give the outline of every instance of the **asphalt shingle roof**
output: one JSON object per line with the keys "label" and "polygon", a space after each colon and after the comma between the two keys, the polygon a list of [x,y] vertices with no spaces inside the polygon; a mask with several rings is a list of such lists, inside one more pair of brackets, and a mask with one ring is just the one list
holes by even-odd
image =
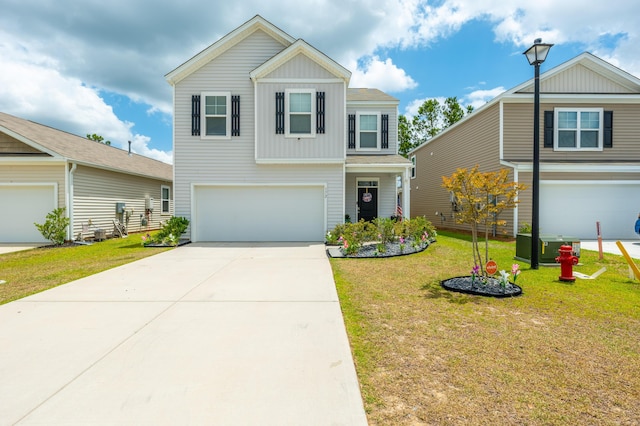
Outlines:
{"label": "asphalt shingle roof", "polygon": [[36,144],[53,154],[75,162],[137,175],[146,176],[169,181],[173,180],[173,171],[172,165],[140,155],[133,153],[129,155],[128,151],[94,141],[37,123],[0,112],[0,132],[6,133],[5,128],[27,140]]}

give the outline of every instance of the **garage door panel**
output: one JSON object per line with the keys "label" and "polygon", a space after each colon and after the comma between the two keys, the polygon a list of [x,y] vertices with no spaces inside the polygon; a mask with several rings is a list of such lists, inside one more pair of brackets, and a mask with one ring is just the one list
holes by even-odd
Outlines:
{"label": "garage door panel", "polygon": [[37,229],[33,223],[44,223],[47,214],[55,208],[55,185],[16,185],[0,186],[0,197],[3,207],[0,211],[0,242],[13,243],[36,242],[47,242]]}
{"label": "garage door panel", "polygon": [[325,223],[324,187],[320,186],[206,186],[196,188],[194,196],[195,200],[195,241],[322,241],[324,234]]}
{"label": "garage door panel", "polygon": [[559,234],[577,237],[584,240],[597,238],[596,222],[600,222],[602,237],[606,239],[636,239],[634,224],[640,210],[640,184],[623,182],[607,183],[592,182],[588,183],[549,183],[541,182],[540,191],[540,233]]}

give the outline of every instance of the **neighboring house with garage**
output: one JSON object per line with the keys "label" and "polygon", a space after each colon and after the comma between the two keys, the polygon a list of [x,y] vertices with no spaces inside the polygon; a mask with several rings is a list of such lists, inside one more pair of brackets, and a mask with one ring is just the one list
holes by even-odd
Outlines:
{"label": "neighboring house with garage", "polygon": [[[640,211],[640,79],[589,53],[584,53],[540,75],[540,234],[559,234],[586,239],[596,239],[596,222],[600,222],[603,238],[610,239],[636,238],[633,225]],[[413,215],[424,215],[437,226],[450,228],[463,227],[454,222],[455,199],[442,187],[442,176],[449,176],[458,168],[470,168],[477,164],[482,172],[508,168],[512,179],[530,186],[519,195],[520,203],[515,210],[504,212],[500,218],[507,221],[506,234],[515,235],[521,225],[531,223],[533,132],[533,97],[534,83],[532,79],[500,95],[410,153],[415,168],[411,181],[411,207]]]}
{"label": "neighboring house with garage", "polygon": [[347,214],[352,221],[395,216],[399,197],[406,215],[409,209],[409,190],[400,191],[398,180],[408,184],[411,168],[410,162],[397,154],[397,116],[398,100],[378,90],[349,88],[351,72],[301,39],[295,39],[258,15],[245,23],[166,75],[166,79],[174,87],[174,126],[175,214],[190,219],[188,234],[192,241],[322,241],[327,231],[345,220]]}
{"label": "neighboring house with garage", "polygon": [[114,229],[114,219],[126,226],[129,233],[159,228],[161,222],[171,218],[173,211],[173,190],[171,165],[7,114],[0,112],[0,197],[2,207],[0,211],[0,243],[37,243],[46,241],[33,224],[44,223],[46,215],[57,208],[65,208],[70,221],[67,240],[96,236],[95,230],[102,230],[110,236]]}

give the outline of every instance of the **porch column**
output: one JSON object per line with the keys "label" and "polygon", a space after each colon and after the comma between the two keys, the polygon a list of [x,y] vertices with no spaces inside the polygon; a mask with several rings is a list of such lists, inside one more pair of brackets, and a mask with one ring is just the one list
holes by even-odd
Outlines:
{"label": "porch column", "polygon": [[402,188],[402,198],[403,217],[411,218],[410,205],[410,195],[411,187],[410,183],[411,177],[411,168],[406,168],[403,175]]}

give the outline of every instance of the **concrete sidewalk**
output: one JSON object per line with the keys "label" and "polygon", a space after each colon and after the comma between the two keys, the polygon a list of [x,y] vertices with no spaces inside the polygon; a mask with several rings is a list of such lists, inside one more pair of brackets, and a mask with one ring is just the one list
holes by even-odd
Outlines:
{"label": "concrete sidewalk", "polygon": [[0,424],[33,424],[266,425],[366,425],[366,418],[332,275],[323,244],[191,244],[88,277],[0,307]]}

